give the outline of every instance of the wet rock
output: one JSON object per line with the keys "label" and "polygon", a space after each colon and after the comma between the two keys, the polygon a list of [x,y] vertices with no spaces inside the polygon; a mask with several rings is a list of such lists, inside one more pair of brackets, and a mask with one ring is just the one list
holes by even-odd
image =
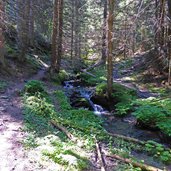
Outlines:
{"label": "wet rock", "polygon": [[84,107],[85,108],[89,108],[90,110],[91,107],[87,100],[83,98],[77,98],[75,99],[71,99],[71,106],[78,108]]}

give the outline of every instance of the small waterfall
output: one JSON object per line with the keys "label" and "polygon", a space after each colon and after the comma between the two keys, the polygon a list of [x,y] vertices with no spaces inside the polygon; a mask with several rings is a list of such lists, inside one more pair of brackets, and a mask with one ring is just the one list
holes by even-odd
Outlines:
{"label": "small waterfall", "polygon": [[102,115],[104,112],[105,114],[105,112],[102,106],[96,104],[95,105],[91,99],[92,95],[93,97],[94,91],[86,88],[80,87],[81,86],[74,87],[72,83],[73,83],[74,79],[73,81],[68,81],[64,82],[65,84],[64,88],[69,90],[75,88],[74,92],[75,91],[77,92],[81,95],[80,96],[84,98],[88,101],[94,112],[94,114],[98,115]]}

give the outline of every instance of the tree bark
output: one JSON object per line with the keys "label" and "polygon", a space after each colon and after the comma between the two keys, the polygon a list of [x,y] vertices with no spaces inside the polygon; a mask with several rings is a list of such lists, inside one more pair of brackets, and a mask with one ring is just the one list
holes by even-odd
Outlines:
{"label": "tree bark", "polygon": [[75,8],[74,3],[75,5],[74,0],[72,0],[72,13],[71,26],[71,60],[73,63],[73,50],[74,36],[74,15],[75,11],[74,13]]}
{"label": "tree bark", "polygon": [[20,51],[19,57],[19,61],[23,63],[25,60],[25,56],[28,44],[28,36],[29,20],[29,1],[19,0],[17,2],[18,11],[16,12],[18,12],[17,19],[17,27],[18,43],[18,47]]}
{"label": "tree bark", "polygon": [[121,157],[122,156],[117,155],[113,154],[115,155],[107,155],[107,157],[110,157],[121,161],[128,164],[132,164],[134,167],[138,167],[142,169],[142,170],[151,171],[164,171],[160,169],[155,167],[140,163],[134,161],[130,159]]}
{"label": "tree bark", "polygon": [[104,0],[104,4],[103,19],[103,29],[102,44],[102,55],[101,60],[104,62],[102,63],[106,63],[107,51],[107,44],[106,35],[107,21],[107,0]]}
{"label": "tree bark", "polygon": [[57,59],[57,35],[58,19],[58,12],[59,0],[55,0],[54,3],[53,19],[53,25],[52,40],[52,49],[51,64],[51,69],[50,67],[51,73],[52,73],[56,71]]}
{"label": "tree bark", "polygon": [[112,94],[113,86],[113,62],[112,60],[113,54],[112,55],[113,50],[113,24],[114,18],[113,14],[114,10],[114,0],[108,0],[108,6],[109,10],[108,19],[108,30],[107,34],[108,40],[108,46],[107,63],[107,84],[108,98],[110,99]]}
{"label": "tree bark", "polygon": [[2,64],[2,67],[5,67],[5,59],[4,57],[5,49],[4,45],[5,41],[4,34],[5,26],[4,22],[5,8],[5,2],[1,0],[0,3],[0,67]]}
{"label": "tree bark", "polygon": [[169,0],[168,1],[168,11],[169,21],[168,36],[168,56],[169,64],[168,79],[168,83],[171,84],[171,1]]}
{"label": "tree bark", "polygon": [[32,0],[30,0],[30,4],[29,19],[29,40],[30,38],[29,43],[31,46],[34,46],[34,1]]}
{"label": "tree bark", "polygon": [[59,15],[58,30],[58,42],[57,57],[57,65],[56,70],[57,68],[57,73],[59,73],[61,64],[62,54],[62,46],[63,40],[62,42],[63,36],[63,0],[59,0]]}

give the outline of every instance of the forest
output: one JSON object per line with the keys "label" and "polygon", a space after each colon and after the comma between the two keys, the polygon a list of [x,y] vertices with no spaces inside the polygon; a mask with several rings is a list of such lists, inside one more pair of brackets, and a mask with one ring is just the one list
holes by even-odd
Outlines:
{"label": "forest", "polygon": [[165,0],[44,0],[0,0],[0,153],[0,171],[134,171],[171,171],[171,0]]}

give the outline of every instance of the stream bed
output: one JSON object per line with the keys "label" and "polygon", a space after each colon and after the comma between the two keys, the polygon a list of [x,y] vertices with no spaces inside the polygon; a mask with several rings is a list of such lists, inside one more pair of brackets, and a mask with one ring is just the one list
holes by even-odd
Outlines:
{"label": "stream bed", "polygon": [[[103,122],[103,126],[107,132],[126,136],[135,138],[139,140],[145,141],[152,140],[156,142],[160,143],[166,146],[168,145],[164,144],[160,138],[159,134],[157,131],[153,131],[146,129],[138,128],[136,125],[136,118],[130,114],[122,118],[118,117],[117,118],[114,114],[107,110],[102,106],[93,102],[92,97],[94,96],[95,90],[94,88],[90,87],[84,87],[84,85],[82,85],[81,81],[73,80],[69,81],[65,81],[64,84],[64,88],[67,96],[70,100],[71,106],[75,107],[76,108],[82,108],[93,111],[95,115],[96,115],[102,118]],[[154,158],[146,155],[148,154],[141,152],[133,151],[132,154],[134,157],[145,161],[145,163],[161,168],[163,168],[165,165],[162,163],[153,159]],[[170,165],[166,168],[171,171],[171,169]]]}
{"label": "stream bed", "polygon": [[145,129],[144,130],[139,128],[135,126],[136,122],[136,118],[133,116],[131,114],[123,118],[117,117],[114,114],[107,110],[102,106],[98,104],[95,104],[92,99],[93,96],[95,91],[94,88],[89,88],[81,86],[79,86],[79,82],[74,80],[70,80],[72,81],[66,81],[64,86],[66,94],[70,100],[70,102],[73,107],[80,108],[85,108],[94,112],[94,114],[100,116],[98,117],[102,117],[104,121],[104,125],[103,125],[106,130],[111,133],[119,134],[127,136],[136,138],[138,139],[147,141],[148,140],[153,140],[161,143],[161,141],[157,131],[152,131]]}

